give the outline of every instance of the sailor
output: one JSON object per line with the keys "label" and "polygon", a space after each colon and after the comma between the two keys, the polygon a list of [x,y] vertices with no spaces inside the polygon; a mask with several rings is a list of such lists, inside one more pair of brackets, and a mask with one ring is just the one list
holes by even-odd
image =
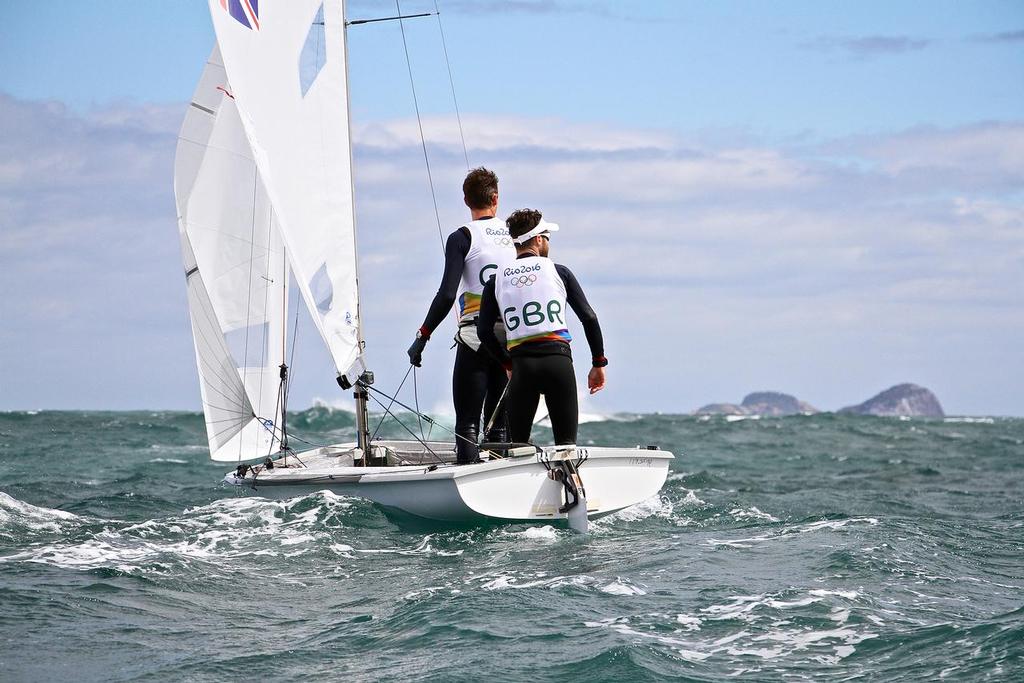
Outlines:
{"label": "sailor", "polygon": [[[426,342],[458,298],[459,327],[456,339],[457,349],[453,377],[457,463],[464,464],[479,461],[478,439],[482,408],[487,419],[491,418],[507,383],[507,376],[501,364],[481,348],[476,325],[484,284],[516,257],[506,225],[495,217],[498,207],[498,177],[491,171],[482,167],[469,171],[463,184],[464,201],[473,219],[448,235],[445,250],[445,266],[440,286],[408,352],[411,363],[419,368]],[[502,413],[496,417],[492,428],[483,441],[507,442],[506,422]],[[500,327],[491,333],[504,336]]]}
{"label": "sailor", "polygon": [[[554,263],[548,258],[550,235],[559,229],[556,224],[545,222],[540,211],[525,209],[512,213],[506,222],[518,254],[515,262],[504,268],[484,288],[478,324],[478,334],[485,348],[496,356],[511,373],[506,402],[510,438],[512,442],[528,442],[540,395],[544,395],[556,445],[576,444],[578,424],[578,405],[570,345],[571,337],[566,325],[566,308],[571,308],[582,324],[592,356],[588,384],[591,395],[605,386],[605,368],[608,362],[604,355],[602,333],[596,316],[572,272],[563,265]],[[493,331],[494,323],[503,319],[507,340],[503,345]]]}

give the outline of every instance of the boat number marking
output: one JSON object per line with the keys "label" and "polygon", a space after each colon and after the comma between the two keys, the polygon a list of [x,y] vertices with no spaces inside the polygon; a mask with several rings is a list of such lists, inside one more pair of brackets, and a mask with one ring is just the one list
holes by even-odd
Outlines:
{"label": "boat number marking", "polygon": [[643,458],[630,458],[630,466],[650,466],[650,460]]}

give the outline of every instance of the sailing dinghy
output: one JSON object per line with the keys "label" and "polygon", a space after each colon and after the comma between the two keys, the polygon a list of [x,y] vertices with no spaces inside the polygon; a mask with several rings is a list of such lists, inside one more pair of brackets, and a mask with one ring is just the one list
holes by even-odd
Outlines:
{"label": "sailing dinghy", "polygon": [[[672,454],[655,448],[559,447],[506,444],[481,447],[482,463],[456,466],[454,443],[417,438],[407,441],[371,440],[367,401],[379,394],[366,363],[358,282],[351,133],[349,113],[345,6],[342,0],[208,0],[218,41],[201,76],[181,130],[175,159],[175,191],[189,305],[211,459],[238,465],[224,480],[264,496],[284,498],[320,490],[360,497],[428,519],[450,521],[490,518],[521,521],[567,520],[573,528],[585,531],[587,520],[634,505],[657,493],[665,481]],[[354,394],[358,441],[296,451],[289,443],[286,418],[288,387],[288,296],[293,281],[333,362],[340,386]]]}

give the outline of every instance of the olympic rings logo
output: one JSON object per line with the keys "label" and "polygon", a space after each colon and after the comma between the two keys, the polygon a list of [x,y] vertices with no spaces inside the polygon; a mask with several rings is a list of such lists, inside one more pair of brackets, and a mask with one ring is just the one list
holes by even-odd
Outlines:
{"label": "olympic rings logo", "polygon": [[523,275],[514,277],[510,279],[510,283],[518,288],[529,286],[536,282],[537,276],[533,274]]}
{"label": "olympic rings logo", "polygon": [[500,246],[511,246],[513,242],[510,237],[494,237],[493,240],[494,244]]}

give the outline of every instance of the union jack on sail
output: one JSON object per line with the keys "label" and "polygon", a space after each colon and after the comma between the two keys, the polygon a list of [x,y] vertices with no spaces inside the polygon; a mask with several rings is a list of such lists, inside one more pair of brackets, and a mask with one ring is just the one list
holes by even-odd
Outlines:
{"label": "union jack on sail", "polygon": [[258,9],[258,0],[220,0],[221,7],[240,23],[250,29],[259,30]]}

